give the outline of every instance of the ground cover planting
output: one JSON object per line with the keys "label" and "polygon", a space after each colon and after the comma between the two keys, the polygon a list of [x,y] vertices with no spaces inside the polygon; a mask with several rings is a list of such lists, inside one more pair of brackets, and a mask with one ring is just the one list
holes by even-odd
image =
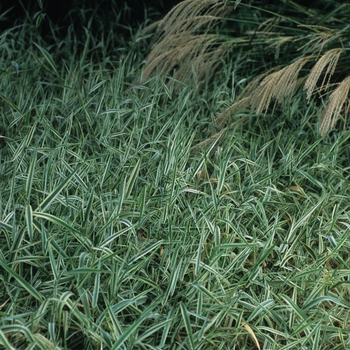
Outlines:
{"label": "ground cover planting", "polygon": [[[246,70],[239,59],[223,59],[214,79],[204,77],[200,86],[168,74],[143,75],[150,39],[143,29],[130,29],[130,40],[113,36],[118,25],[101,34],[88,29],[79,36],[71,29],[63,40],[52,34],[50,41],[45,41],[30,20],[0,35],[0,344],[3,349],[305,349],[346,349],[350,347],[349,294],[350,203],[349,194],[349,131],[342,128],[345,118],[330,132],[319,135],[321,101],[309,99],[303,92],[297,93],[284,105],[271,107],[263,114],[245,110],[230,113],[224,128],[218,125],[218,117],[236,102],[255,72]],[[94,17],[89,24],[104,18]]]}

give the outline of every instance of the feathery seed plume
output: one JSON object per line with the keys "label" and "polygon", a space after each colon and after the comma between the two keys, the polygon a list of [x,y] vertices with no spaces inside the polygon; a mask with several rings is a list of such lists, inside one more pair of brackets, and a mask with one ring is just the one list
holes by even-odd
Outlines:
{"label": "feathery seed plume", "polygon": [[254,93],[251,99],[251,108],[257,112],[255,113],[260,113],[266,110],[270,104],[273,98],[282,104],[284,98],[289,99],[297,87],[298,75],[303,66],[310,60],[311,56],[302,57],[297,60],[293,63],[278,71],[270,74],[264,78]]}
{"label": "feathery seed plume", "polygon": [[337,48],[328,51],[319,59],[311,70],[310,74],[305,83],[304,88],[307,92],[307,99],[310,101],[312,95],[315,90],[315,87],[319,78],[326,66],[327,68],[321,86],[322,89],[327,90],[328,88],[330,79],[334,72],[340,56],[343,51],[343,48]]}
{"label": "feathery seed plume", "polygon": [[323,115],[320,130],[321,135],[325,134],[334,127],[344,106],[345,102],[348,102],[348,105],[345,112],[347,113],[349,109],[349,103],[348,95],[350,88],[350,75],[343,80],[330,96],[328,104],[326,109]]}

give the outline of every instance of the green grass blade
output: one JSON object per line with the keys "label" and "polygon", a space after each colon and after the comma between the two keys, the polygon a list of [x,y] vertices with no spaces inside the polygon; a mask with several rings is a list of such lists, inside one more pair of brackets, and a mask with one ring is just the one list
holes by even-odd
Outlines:
{"label": "green grass blade", "polygon": [[29,283],[21,276],[7,265],[6,262],[1,259],[0,258],[0,262],[3,269],[8,273],[9,277],[11,277],[25,290],[36,299],[40,302],[44,301],[43,300],[43,296]]}
{"label": "green grass blade", "polygon": [[320,338],[321,325],[319,322],[314,329],[314,331],[315,335],[313,341],[312,339],[312,343],[313,345],[312,350],[316,350],[320,349],[320,342],[319,344]]}
{"label": "green grass blade", "polygon": [[137,338],[136,343],[142,343],[143,340],[148,338],[150,337],[161,329],[168,326],[170,324],[171,320],[167,320],[169,319],[162,321],[147,329],[141,336]]}
{"label": "green grass blade", "polygon": [[47,247],[48,252],[49,254],[49,258],[51,266],[51,267],[53,274],[54,280],[57,281],[59,280],[59,273],[57,261],[55,259],[53,252],[51,248],[51,247],[50,243]]}
{"label": "green grass blade", "polygon": [[57,68],[52,56],[48,53],[49,52],[39,45],[35,43],[33,43],[40,51],[44,57],[49,67],[46,66],[42,60],[32,53],[41,65],[53,72],[59,77],[60,75]]}
{"label": "green grass blade", "polygon": [[29,344],[33,346],[35,344],[35,340],[34,335],[29,328],[23,325],[19,324],[14,324],[12,325],[6,325],[2,327],[2,331],[5,333],[22,333],[25,337]]}
{"label": "green grass blade", "polygon": [[15,350],[14,346],[13,348],[12,346],[5,335],[1,329],[0,330],[0,345],[2,345],[3,346],[5,350]]}
{"label": "green grass blade", "polygon": [[136,181],[140,169],[140,165],[141,161],[139,159],[137,163],[134,167],[129,177],[125,187],[125,198],[128,198],[131,193],[132,190]]}
{"label": "green grass blade", "polygon": [[94,199],[94,195],[95,193],[93,189],[89,190],[91,191],[89,197],[87,205],[84,212],[84,220],[82,226],[82,227],[86,228],[88,224],[89,220],[89,217],[91,213],[93,201]]}
{"label": "green grass blade", "polygon": [[91,305],[94,310],[96,308],[98,304],[98,300],[100,292],[100,280],[101,272],[100,274],[101,264],[101,260],[99,260],[97,270],[95,274],[94,286],[93,291],[92,297],[92,301]]}
{"label": "green grass blade", "polygon": [[4,96],[5,95],[0,94],[0,98],[2,99],[9,105],[17,112],[22,116],[22,113],[18,106],[16,105],[10,100]]}
{"label": "green grass blade", "polygon": [[11,264],[12,263],[16,260],[17,255],[22,244],[23,238],[24,240],[24,234],[25,230],[23,227],[22,229],[18,231],[14,234],[14,238],[13,242],[11,246],[8,262]]}
{"label": "green grass blade", "polygon": [[305,171],[301,170],[298,170],[298,174],[299,173],[309,180],[310,182],[323,190],[325,189],[323,185],[320,181],[317,180]]}
{"label": "green grass blade", "polygon": [[116,238],[124,234],[130,230],[131,230],[135,227],[133,226],[129,226],[131,227],[127,227],[106,238],[99,246],[99,248],[102,248],[113,242]]}
{"label": "green grass blade", "polygon": [[57,197],[62,190],[70,183],[70,181],[74,176],[77,171],[76,169],[75,171],[71,173],[68,177],[64,178],[66,179],[60,183],[43,201],[35,211],[36,212],[40,211],[44,212]]}
{"label": "green grass blade", "polygon": [[189,347],[191,350],[195,350],[195,344],[192,331],[192,328],[188,312],[183,302],[180,302],[180,308],[182,316],[182,319],[185,327],[189,342]]}
{"label": "green grass blade", "polygon": [[0,222],[0,228],[2,228],[10,232],[12,231],[12,226],[8,224],[1,221]]}
{"label": "green grass blade", "polygon": [[[107,306],[108,314],[112,322],[113,326],[113,337],[114,341],[118,339],[119,339],[123,332],[122,328],[118,319],[112,309],[110,305],[109,306],[107,302]],[[125,349],[125,345],[123,343],[120,348]]]}
{"label": "green grass blade", "polygon": [[349,306],[343,303],[337,299],[333,297],[329,296],[322,296],[316,298],[305,305],[304,305],[302,309],[305,310],[307,310],[315,306],[320,303],[327,302],[336,304],[343,307],[347,309],[349,309]]}
{"label": "green grass blade", "polygon": [[129,264],[135,263],[138,260],[149,253],[154,254],[160,246],[164,244],[164,242],[165,241],[161,240],[157,242],[148,247],[135,256],[130,259]]}
{"label": "green grass blade", "polygon": [[133,333],[137,331],[140,326],[144,321],[144,320],[148,318],[151,313],[151,309],[147,309],[149,310],[144,311],[142,315],[138,317],[138,319],[130,326],[126,329],[125,329],[123,333],[114,344],[111,350],[116,350],[120,348],[124,343]]}
{"label": "green grass blade", "polygon": [[288,242],[294,239],[295,236],[298,228],[306,223],[307,223],[307,221],[310,217],[315,211],[316,209],[320,207],[320,205],[324,202],[325,198],[322,198],[322,199],[308,210],[307,211],[295,224],[293,223],[292,223],[289,234],[288,233],[287,242]]}
{"label": "green grass blade", "polygon": [[79,231],[77,230],[65,221],[62,219],[51,214],[39,212],[34,212],[33,215],[34,217],[41,218],[45,219],[55,224],[65,228],[74,233],[79,233]]}
{"label": "green grass blade", "polygon": [[[69,308],[72,312],[72,313],[76,318],[77,319],[76,326],[78,329],[83,329],[84,327],[87,329],[91,329],[92,327],[92,322],[91,315],[89,314],[85,314],[78,309],[76,303],[69,299],[65,300],[65,303]],[[103,341],[98,334],[95,334],[97,340],[102,344],[104,343]]]}
{"label": "green grass blade", "polygon": [[27,176],[26,185],[26,189],[25,187],[26,192],[28,204],[30,201],[31,193],[32,189],[34,174],[34,172],[37,160],[37,149],[35,149],[34,155],[33,155],[31,160],[30,163]]}
{"label": "green grass blade", "polygon": [[26,213],[25,218],[26,216],[26,221],[27,229],[29,237],[29,241],[32,242],[33,240],[33,230],[34,232],[33,225],[33,211],[31,206],[29,205],[27,205],[26,208]]}
{"label": "green grass blade", "polygon": [[78,290],[80,298],[81,303],[83,304],[84,310],[84,315],[79,316],[81,317],[84,317],[85,321],[88,325],[88,323],[91,318],[91,300],[90,295],[87,290],[81,287],[81,289],[78,284]]}
{"label": "green grass blade", "polygon": [[293,310],[294,314],[298,315],[299,317],[302,321],[306,321],[307,319],[307,315],[302,311],[304,310],[300,309],[298,305],[288,296],[284,294],[282,294],[281,297],[285,300],[292,310]]}
{"label": "green grass blade", "polygon": [[20,144],[14,153],[12,161],[14,161],[19,158],[19,157],[30,144],[34,135],[36,128],[36,123],[34,123],[34,124],[30,129],[27,135],[25,136]]}
{"label": "green grass blade", "polygon": [[199,284],[192,284],[192,286],[202,292],[206,295],[211,299],[221,306],[224,307],[224,305],[216,298],[214,294],[203,286]]}
{"label": "green grass blade", "polygon": [[167,320],[169,320],[169,321],[164,327],[161,340],[159,346],[160,348],[164,348],[165,345],[168,337],[169,332],[171,328],[171,325],[174,320],[174,308],[171,308],[167,315]]}
{"label": "green grass blade", "polygon": [[176,250],[172,256],[171,265],[171,272],[168,285],[166,290],[162,299],[162,304],[165,305],[167,304],[169,297],[171,297],[175,292],[177,283],[179,282],[179,279],[183,261],[182,262],[182,258],[178,259],[179,249],[176,249]]}

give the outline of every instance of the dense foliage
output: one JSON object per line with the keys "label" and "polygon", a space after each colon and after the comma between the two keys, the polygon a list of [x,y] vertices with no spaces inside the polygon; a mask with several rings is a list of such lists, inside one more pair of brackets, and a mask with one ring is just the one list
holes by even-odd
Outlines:
{"label": "dense foliage", "polygon": [[[164,76],[153,72],[147,76],[145,61],[150,45],[150,28],[129,29],[131,40],[115,35],[120,23],[108,23],[104,31],[96,32],[89,25],[99,23],[104,29],[104,17],[100,14],[80,13],[82,24],[77,36],[77,22],[67,28],[67,36],[63,39],[52,32],[49,43],[42,38],[35,24],[28,21],[2,33],[0,40],[0,346],[5,349],[316,349],[346,349],[350,347],[349,298],[349,229],[349,132],[339,130],[320,136],[315,127],[320,112],[320,99],[310,99],[309,104],[301,89],[282,109],[268,110],[265,115],[228,108],[238,101],[248,82],[270,67],[268,59],[259,61],[256,54],[249,62],[245,47],[223,57],[214,75],[193,85],[191,79],[182,82],[174,76],[179,66]],[[242,2],[245,20],[236,22],[243,32],[256,29],[257,20],[267,13],[256,8],[249,12]],[[217,126],[218,115],[229,126],[225,129]]]}

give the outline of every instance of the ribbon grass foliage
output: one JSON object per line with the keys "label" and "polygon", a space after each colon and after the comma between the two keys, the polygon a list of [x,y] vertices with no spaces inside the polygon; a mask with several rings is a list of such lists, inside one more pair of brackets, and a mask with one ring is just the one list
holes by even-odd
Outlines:
{"label": "ribbon grass foliage", "polygon": [[[349,132],[334,132],[320,139],[312,124],[320,106],[311,98],[307,105],[301,97],[293,98],[278,118],[267,113],[264,118],[246,118],[244,123],[226,126],[225,143],[205,144],[207,151],[193,152],[193,147],[203,142],[215,126],[215,116],[229,108],[237,90],[246,82],[235,79],[244,51],[237,56],[237,64],[222,61],[223,76],[193,92],[192,85],[158,75],[140,78],[149,41],[130,29],[130,42],[115,36],[119,24],[105,21],[107,15],[80,10],[83,31],[67,28],[67,37],[59,38],[52,33],[49,44],[38,34],[35,24],[25,23],[0,35],[0,63],[1,86],[0,99],[0,349],[243,349],[350,349],[349,292],[350,245],[349,188]],[[334,51],[319,64],[331,73],[338,56],[338,51]],[[308,84],[313,89],[317,74],[313,73]],[[254,23],[246,22],[243,27],[254,29]],[[255,92],[259,85],[252,81],[251,86]],[[254,72],[256,63],[247,61]],[[104,28],[103,32],[91,30],[95,27]]]}

